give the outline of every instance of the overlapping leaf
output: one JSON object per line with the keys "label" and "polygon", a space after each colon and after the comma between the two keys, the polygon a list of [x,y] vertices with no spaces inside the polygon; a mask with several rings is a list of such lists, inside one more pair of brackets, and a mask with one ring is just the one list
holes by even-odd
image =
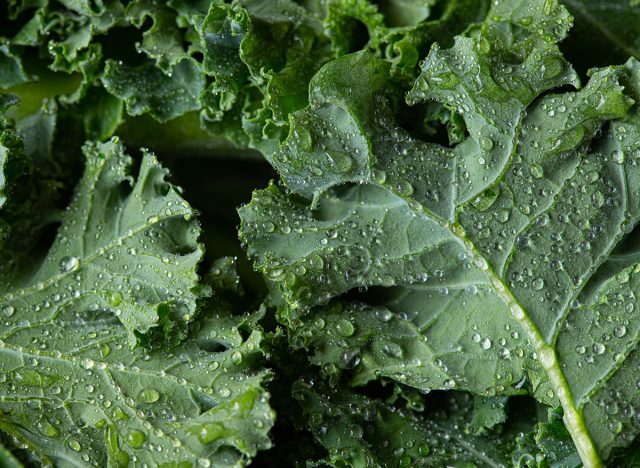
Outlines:
{"label": "overlapping leaf", "polygon": [[[62,217],[57,236],[43,260],[3,252],[2,288],[0,303],[0,429],[15,446],[27,449],[40,463],[105,466],[137,464],[195,463],[208,466],[241,465],[271,444],[268,435],[274,419],[263,384],[270,374],[263,366],[262,335],[254,326],[260,315],[236,315],[225,297],[239,292],[232,261],[218,261],[207,280],[210,286],[200,282],[195,270],[203,251],[197,241],[200,230],[192,209],[181,197],[177,188],[165,181],[167,171],[146,151],[137,171],[118,140],[102,144],[90,144],[85,147],[86,167],[72,201]],[[3,148],[21,152],[19,136],[9,127],[3,133]],[[162,333],[144,336],[145,347],[132,348],[152,327],[161,326]],[[193,322],[198,299],[203,309],[197,322]],[[3,458],[3,463],[16,463],[13,458]]]}
{"label": "overlapping leaf", "polygon": [[340,390],[332,389],[321,382],[300,380],[293,387],[293,395],[304,409],[308,424],[315,438],[328,452],[327,457],[312,465],[351,466],[458,466],[475,465],[497,467],[508,465],[515,440],[507,430],[505,436],[479,437],[468,433],[466,427],[471,412],[468,399],[459,401],[453,398],[457,413],[452,417],[444,413],[429,412],[428,417],[421,417],[408,411],[398,410],[378,400],[357,394],[347,389]]}
{"label": "overlapping leaf", "polygon": [[[0,59],[4,73],[0,88],[8,88],[24,82],[32,83],[31,89],[19,92],[33,96],[42,93],[58,95],[71,112],[85,114],[82,122],[86,136],[103,140],[114,134],[125,119],[122,113],[123,102],[130,117],[146,113],[161,122],[196,113],[200,114],[202,128],[211,135],[201,147],[220,146],[220,137],[224,137],[243,147],[251,146],[269,157],[287,134],[289,114],[307,105],[309,80],[324,63],[340,55],[366,48],[392,61],[395,79],[407,83],[415,79],[417,61],[435,41],[447,44],[471,23],[483,19],[487,9],[486,2],[459,0],[448,2],[442,14],[434,14],[432,2],[382,2],[332,0],[298,3],[291,0],[264,2],[251,0],[194,2],[172,1],[165,4],[143,0],[125,3],[118,1],[103,3],[92,7],[85,3],[58,4],[47,2],[31,5],[18,3],[9,8],[8,29],[18,31],[4,39]],[[38,74],[27,76],[18,57],[10,49],[15,46],[40,49],[40,59],[30,65]],[[176,126],[163,128],[173,134],[176,147],[185,135]],[[45,67],[55,71],[66,84],[58,90]],[[107,112],[106,122],[100,122],[97,113],[100,108]],[[134,120],[137,126],[148,126],[144,120]]]}
{"label": "overlapping leaf", "polygon": [[85,148],[86,167],[84,176],[77,187],[74,198],[64,215],[55,240],[45,258],[38,264],[24,265],[19,257],[4,264],[0,308],[5,317],[23,317],[27,314],[40,313],[53,317],[79,300],[90,302],[95,310],[108,309],[121,320],[128,332],[131,345],[136,342],[136,333],[145,334],[153,327],[161,325],[168,331],[176,325],[189,322],[195,314],[198,278],[195,270],[203,251],[197,242],[199,228],[193,210],[181,197],[177,189],[164,180],[167,173],[150,153],[145,153],[136,178],[132,174],[132,161],[117,140],[102,144],[89,145]]}
{"label": "overlapping leaf", "polygon": [[23,310],[7,316],[5,308],[0,323],[0,395],[0,429],[44,463],[84,466],[126,466],[130,464],[162,465],[183,463],[210,466],[229,466],[243,464],[260,450],[270,447],[268,433],[275,419],[268,403],[268,394],[260,387],[269,374],[262,366],[261,333],[253,330],[246,339],[241,336],[239,326],[246,330],[256,318],[232,316],[228,305],[221,303],[211,305],[191,328],[188,341],[174,348],[130,349],[126,344],[128,331],[107,307],[96,307],[92,297],[82,295],[57,310]]}
{"label": "overlapping leaf", "polygon": [[[310,107],[293,115],[291,135],[272,159],[290,190],[313,200],[311,204],[283,193],[276,186],[255,194],[253,202],[241,210],[242,234],[259,269],[278,284],[289,306],[284,317],[306,345],[316,348],[315,362],[354,369],[355,384],[382,374],[424,389],[456,387],[505,395],[524,386],[541,401],[563,405],[567,427],[585,464],[596,464],[617,446],[627,446],[639,432],[633,415],[638,402],[634,379],[638,330],[634,325],[636,266],[632,260],[616,269],[604,263],[620,240],[637,224],[640,211],[637,168],[639,64],[631,59],[625,66],[594,71],[586,87],[557,94],[553,89],[565,84],[578,85],[576,76],[555,45],[565,36],[571,18],[556,2],[495,2],[483,25],[456,40],[452,49],[433,48],[408,99],[413,104],[432,99],[462,115],[469,137],[451,149],[416,139],[393,120],[398,108],[388,84],[388,65],[365,54],[354,54],[328,64],[312,81]],[[360,296],[373,307],[317,307],[351,290],[373,286],[388,288],[382,294],[372,291]],[[327,324],[305,334],[305,327],[323,320]],[[352,182],[367,183],[361,187],[334,188]],[[375,320],[375,315],[389,316],[388,325]],[[427,378],[437,376],[439,386]]]}

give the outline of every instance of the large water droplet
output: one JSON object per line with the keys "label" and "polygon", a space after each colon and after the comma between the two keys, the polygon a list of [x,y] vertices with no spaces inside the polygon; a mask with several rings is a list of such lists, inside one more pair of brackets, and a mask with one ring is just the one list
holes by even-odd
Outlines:
{"label": "large water droplet", "polygon": [[126,436],[126,441],[128,445],[135,449],[141,448],[146,440],[146,435],[140,431],[134,430],[129,432]]}
{"label": "large water droplet", "polygon": [[4,305],[1,310],[2,314],[6,317],[11,317],[15,312],[15,308],[11,305]]}
{"label": "large water droplet", "polygon": [[209,444],[218,439],[222,436],[224,432],[224,428],[221,424],[213,423],[208,423],[203,425],[202,425],[198,431],[197,436],[199,441],[204,444]]}
{"label": "large water droplet", "polygon": [[160,396],[159,392],[153,389],[145,389],[141,391],[139,396],[142,401],[143,402],[149,404],[153,403],[159,400]]}
{"label": "large water droplet", "polygon": [[69,272],[74,270],[79,267],[79,261],[76,257],[72,256],[64,256],[59,263],[59,271],[63,273]]}

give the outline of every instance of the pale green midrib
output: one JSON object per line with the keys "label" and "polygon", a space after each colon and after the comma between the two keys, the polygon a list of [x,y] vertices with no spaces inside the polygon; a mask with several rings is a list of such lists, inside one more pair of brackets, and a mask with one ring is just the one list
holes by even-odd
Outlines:
{"label": "pale green midrib", "polygon": [[475,265],[491,279],[495,290],[500,298],[507,306],[511,314],[527,334],[532,346],[537,353],[554,391],[564,410],[564,421],[571,435],[583,463],[587,468],[602,467],[602,462],[589,433],[575,403],[570,389],[559,365],[554,348],[546,343],[535,323],[531,320],[525,310],[502,280],[493,270],[488,262],[474,244],[464,236],[464,229],[460,225],[452,224],[419,203],[409,200],[387,184],[380,184],[385,188],[406,202],[409,207],[416,211],[414,206],[418,206],[420,210],[417,214],[433,220],[453,235],[472,254]]}
{"label": "pale green midrib", "polygon": [[571,5],[583,18],[599,31],[614,44],[631,56],[640,56],[640,52],[634,49],[629,47],[623,42],[612,32],[601,24],[581,5],[573,0],[562,0]]}

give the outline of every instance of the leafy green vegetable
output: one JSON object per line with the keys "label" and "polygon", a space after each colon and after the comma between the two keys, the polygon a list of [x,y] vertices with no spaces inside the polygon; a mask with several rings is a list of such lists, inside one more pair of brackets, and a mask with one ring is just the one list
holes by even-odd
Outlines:
{"label": "leafy green vegetable", "polygon": [[32,1],[0,1],[0,466],[398,466],[594,467],[638,465],[640,430],[638,290],[640,282],[640,104],[639,1],[570,0],[186,0]]}
{"label": "leafy green vegetable", "polygon": [[40,265],[22,269],[8,261],[3,265],[1,310],[5,316],[22,316],[28,311],[51,311],[54,315],[80,298],[91,303],[94,310],[109,309],[128,329],[130,343],[136,343],[136,333],[146,334],[153,326],[161,325],[166,329],[191,320],[196,308],[198,278],[195,269],[202,252],[196,240],[199,232],[192,208],[181,198],[177,190],[165,181],[166,172],[149,153],[144,154],[137,180],[130,173],[131,158],[124,154],[120,143],[115,140],[108,143],[86,146],[86,172],[79,183],[73,200],[64,215],[54,243]]}
{"label": "leafy green vegetable", "polygon": [[[537,97],[543,92],[567,83],[577,86],[577,77],[554,44],[565,36],[570,17],[562,7],[550,2],[503,2],[495,4],[483,24],[448,49],[433,47],[407,100],[413,104],[432,99],[454,109],[463,116],[469,136],[452,149],[414,138],[394,122],[394,95],[388,92],[389,65],[362,52],[332,61],[313,78],[309,108],[292,115],[292,132],[272,160],[289,189],[312,200],[309,206],[274,187],[255,195],[251,204],[241,210],[242,234],[259,269],[278,284],[288,305],[287,318],[295,336],[308,336],[300,345],[317,349],[312,361],[330,368],[353,368],[351,382],[358,385],[383,375],[425,390],[460,388],[488,395],[508,395],[525,386],[539,401],[564,407],[564,419],[585,464],[595,464],[615,447],[626,445],[638,434],[626,405],[637,405],[634,376],[636,335],[633,326],[635,264],[613,273],[598,270],[615,245],[638,221],[636,161],[638,122],[636,106],[639,63],[631,59],[624,67],[595,70],[584,89]],[[382,308],[323,307],[324,303],[353,288],[387,287],[386,299],[374,294],[370,301]],[[332,189],[349,182],[368,183],[358,188]]]}
{"label": "leafy green vegetable", "polygon": [[[199,320],[186,328],[195,311],[198,287],[195,267],[202,253],[195,239],[200,232],[191,208],[165,180],[166,172],[150,153],[144,153],[137,180],[130,173],[131,158],[125,155],[119,141],[86,146],[86,169],[47,256],[35,270],[6,270],[3,282],[0,335],[1,339],[0,428],[28,448],[41,462],[104,465],[180,463],[198,457],[215,466],[229,466],[271,445],[267,434],[274,418],[261,384],[269,375],[261,365],[260,332],[255,330],[245,339],[239,329],[253,326],[259,316],[233,316],[227,302],[207,302]],[[131,349],[138,335],[161,323],[166,334],[179,324],[189,340],[168,349],[153,344],[149,349]],[[227,289],[234,265],[221,262],[211,280],[217,290]]]}
{"label": "leafy green vegetable", "polygon": [[455,408],[454,415],[431,413],[429,418],[416,416],[409,412],[394,408],[380,401],[355,394],[347,390],[331,390],[311,381],[298,381],[293,386],[293,396],[304,408],[305,415],[314,437],[328,450],[328,456],[321,462],[336,466],[380,466],[447,465],[454,459],[458,466],[506,466],[513,441],[508,431],[504,437],[485,438],[475,437],[464,429],[470,410],[469,402],[462,399],[453,399],[451,406]]}
{"label": "leafy green vegetable", "polygon": [[3,316],[1,353],[2,381],[0,387],[3,397],[0,407],[0,428],[26,446],[41,463],[113,466],[136,464],[192,463],[198,459],[213,466],[228,466],[255,455],[257,450],[270,447],[268,432],[273,422],[273,414],[268,405],[267,395],[260,385],[269,375],[260,365],[260,332],[255,331],[244,340],[238,328],[255,317],[235,317],[222,305],[210,307],[190,332],[188,342],[171,349],[130,350],[126,344],[128,331],[109,310],[94,307],[89,297],[80,297],[55,311],[33,311],[20,315]]}

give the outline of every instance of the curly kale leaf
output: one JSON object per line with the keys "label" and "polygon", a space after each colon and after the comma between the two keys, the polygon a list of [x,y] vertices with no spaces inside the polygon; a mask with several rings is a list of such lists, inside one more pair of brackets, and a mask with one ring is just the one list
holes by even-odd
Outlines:
{"label": "curly kale leaf", "polygon": [[180,195],[179,190],[165,180],[167,173],[150,153],[145,152],[136,178],[132,173],[132,159],[126,155],[120,142],[113,140],[103,144],[90,144],[85,147],[86,167],[71,203],[64,213],[54,242],[41,262],[30,264],[19,256],[9,256],[2,267],[0,307],[6,317],[23,317],[27,314],[47,313],[54,316],[79,300],[90,301],[95,310],[110,310],[127,328],[131,345],[136,342],[138,334],[146,334],[153,327],[162,326],[166,331],[189,322],[195,316],[198,281],[196,268],[203,252],[197,240],[200,230],[192,209]]}
{"label": "curly kale leaf", "polygon": [[[1,89],[13,88],[28,101],[37,101],[40,94],[55,97],[77,117],[87,137],[104,141],[114,134],[124,122],[128,125],[120,134],[129,135],[133,126],[148,139],[158,131],[152,121],[131,118],[146,113],[161,124],[183,117],[195,130],[187,124],[164,126],[164,139],[177,148],[184,138],[198,137],[200,150],[222,145],[225,138],[242,147],[251,146],[269,157],[287,135],[289,114],[307,106],[309,81],[323,64],[346,53],[366,49],[393,62],[393,79],[406,84],[416,78],[418,59],[426,53],[434,42],[449,44],[454,36],[472,23],[483,19],[487,10],[487,1],[458,0],[447,2],[441,13],[433,2],[378,2],[340,0],[299,2],[280,0],[267,2],[252,0],[189,2],[176,0],[163,3],[138,0],[131,2],[101,2],[93,6],[83,2],[47,2],[10,4],[8,17],[2,20],[8,36],[0,38]],[[28,57],[30,75],[23,68],[22,55]],[[200,124],[192,122],[199,114]]]}
{"label": "curly kale leaf", "polygon": [[0,327],[0,368],[2,375],[0,386],[0,429],[43,463],[101,466],[126,466],[131,463],[152,465],[194,463],[216,466],[240,465],[271,444],[268,435],[275,417],[268,403],[268,395],[261,386],[270,375],[262,366],[261,333],[254,328],[245,339],[240,330],[251,328],[257,317],[234,316],[225,304],[212,304],[191,327],[187,341],[175,347],[141,348],[131,349],[125,345],[129,332],[108,308],[96,307],[91,297],[78,296],[73,302],[55,310],[25,311],[7,316],[5,310]]}
{"label": "curly kale leaf", "polygon": [[[577,76],[557,47],[572,22],[566,10],[555,2],[494,2],[485,22],[457,39],[451,49],[433,47],[407,100],[414,105],[435,101],[461,114],[469,135],[452,149],[416,138],[396,123],[397,98],[389,84],[389,64],[361,52],[328,63],[313,79],[309,107],[292,115],[292,131],[272,160],[293,196],[274,186],[255,194],[252,203],[241,209],[241,235],[260,270],[278,286],[287,304],[281,314],[299,345],[315,350],[312,359],[332,372],[348,368],[355,385],[383,375],[425,390],[459,388],[490,396],[528,392],[542,402],[562,406],[566,425],[585,465],[598,465],[615,447],[628,446],[640,431],[633,415],[638,402],[636,381],[638,329],[635,302],[639,266],[633,255],[613,264],[607,261],[615,248],[640,220],[638,184],[640,64],[632,59],[622,66],[593,70],[587,85],[579,88]],[[555,91],[569,84],[577,90]]]}
{"label": "curly kale leaf", "polygon": [[402,408],[397,408],[380,400],[359,394],[349,389],[332,388],[320,381],[304,378],[293,385],[293,396],[303,408],[307,426],[318,443],[326,449],[328,455],[321,460],[311,461],[311,466],[427,466],[476,466],[501,467],[509,465],[512,452],[515,448],[517,428],[509,428],[500,433],[484,436],[475,436],[467,429],[473,410],[468,395],[453,395],[439,411],[430,410],[421,415]]}

